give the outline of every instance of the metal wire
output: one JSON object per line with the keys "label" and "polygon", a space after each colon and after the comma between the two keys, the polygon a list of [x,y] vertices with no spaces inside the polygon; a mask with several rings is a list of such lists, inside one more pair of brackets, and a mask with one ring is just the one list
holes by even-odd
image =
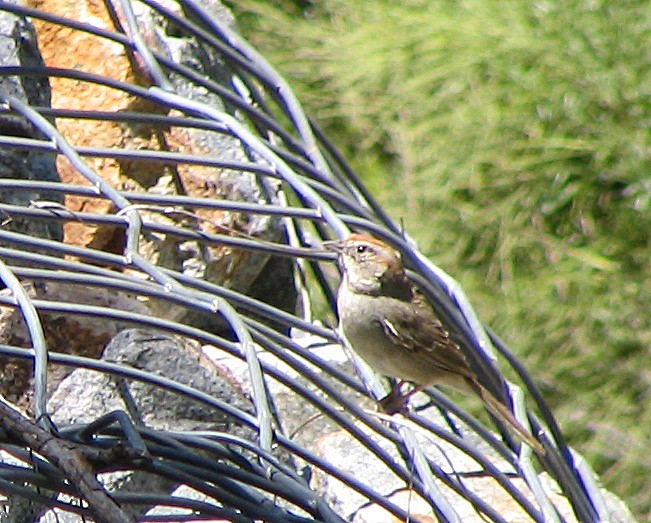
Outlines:
{"label": "metal wire", "polygon": [[[453,470],[435,458],[433,449],[451,448],[475,462],[477,474],[494,478],[503,493],[533,521],[565,521],[539,480],[543,470],[557,482],[581,522],[606,520],[605,502],[586,465],[566,444],[558,426],[528,373],[495,335],[485,330],[459,285],[420,253],[375,200],[339,152],[305,114],[291,88],[263,56],[220,19],[194,0],[162,5],[154,1],[107,3],[114,30],[0,0],[0,12],[38,19],[120,46],[133,65],[146,73],[147,86],[74,69],[10,64],[0,66],[0,79],[65,78],[87,85],[95,85],[158,107],[156,112],[86,108],[42,106],[0,88],[0,119],[15,118],[34,131],[28,136],[0,132],[0,148],[22,154],[57,154],[88,183],[67,183],[21,178],[0,178],[0,278],[9,292],[0,296],[0,305],[21,311],[30,346],[0,343],[0,356],[33,361],[34,418],[50,430],[46,407],[48,369],[61,366],[121,377],[127,383],[144,382],[224,414],[247,435],[201,430],[189,432],[151,428],[118,411],[86,424],[56,426],[53,436],[103,452],[122,447],[141,457],[127,464],[119,452],[96,472],[135,471],[151,473],[202,493],[199,500],[171,493],[111,491],[111,497],[124,507],[158,507],[156,512],[141,513],[140,521],[191,521],[217,517],[228,521],[333,522],[354,518],[328,503],[328,497],[308,480],[312,472],[341,482],[351,492],[402,520],[419,521],[410,508],[392,498],[389,487],[365,480],[324,458],[284,428],[287,415],[278,411],[275,384],[286,387],[364,452],[364,459],[392,475],[405,488],[425,502],[440,521],[463,520],[449,492],[465,500],[486,520],[502,522],[506,519]],[[359,394],[379,398],[387,392],[383,381],[353,354],[357,377],[299,343],[293,334],[299,332],[318,338],[316,345],[343,343],[332,328],[250,296],[153,261],[143,253],[143,238],[160,234],[172,242],[195,241],[205,248],[219,246],[299,261],[303,276],[295,278],[307,309],[319,301],[324,317],[334,318],[332,258],[319,249],[323,240],[346,236],[352,230],[368,231],[392,243],[404,253],[413,278],[423,289],[483,383],[512,409],[523,425],[531,425],[547,451],[538,458],[508,439],[498,440],[487,428],[436,390],[429,392],[433,402],[447,413],[453,430],[417,413],[398,419],[381,420],[359,403]],[[94,318],[178,336],[219,350],[246,363],[248,371],[243,379],[251,392],[249,410],[230,404],[188,384],[124,364],[64,353],[47,343],[43,325],[53,313],[71,318]],[[115,187],[88,163],[93,159],[146,162],[163,167],[203,167],[274,182],[283,196],[273,201],[232,201],[184,193],[162,194]],[[199,131],[228,138],[243,151],[242,159],[222,158],[181,151],[74,144],[54,123],[73,120]],[[57,467],[4,435],[0,447],[20,461],[0,463],[0,491],[12,499],[24,498],[37,505],[90,517],[76,490]],[[162,316],[31,295],[20,282],[113,291],[221,319],[227,329],[219,333]],[[219,84],[212,76],[178,61],[150,42],[136,16],[145,7],[222,62],[230,72],[230,85]],[[30,222],[100,226],[124,233],[122,250],[113,253],[13,230],[11,224]],[[280,219],[291,241],[265,240],[229,230],[202,228],[204,209]],[[497,466],[458,431],[457,420],[496,451],[505,464]],[[55,198],[85,197],[112,204],[106,213],[75,209]],[[499,367],[511,366],[520,377],[521,388],[507,384]],[[8,195],[55,195],[29,199],[29,205],[16,204]],[[178,87],[180,80],[205,94],[197,97]],[[308,477],[296,471],[300,462],[310,470]],[[541,419],[525,405],[532,398]],[[68,494],[66,500],[47,493]]]}

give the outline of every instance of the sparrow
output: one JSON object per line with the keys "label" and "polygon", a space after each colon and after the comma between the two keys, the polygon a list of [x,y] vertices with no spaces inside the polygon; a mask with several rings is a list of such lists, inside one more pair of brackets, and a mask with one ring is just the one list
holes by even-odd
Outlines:
{"label": "sparrow", "polygon": [[[325,248],[338,254],[338,265],[342,275],[337,297],[337,306],[341,330],[353,349],[377,372],[398,379],[397,387],[380,403],[390,415],[403,410],[412,395],[431,385],[441,385],[476,394],[491,413],[537,452],[544,452],[542,445],[517,421],[509,409],[484,387],[468,364],[462,350],[452,338],[429,304],[407,276],[400,252],[381,240],[367,234],[353,234],[345,240],[325,243]],[[404,396],[400,391],[403,382],[412,382],[416,386]]]}

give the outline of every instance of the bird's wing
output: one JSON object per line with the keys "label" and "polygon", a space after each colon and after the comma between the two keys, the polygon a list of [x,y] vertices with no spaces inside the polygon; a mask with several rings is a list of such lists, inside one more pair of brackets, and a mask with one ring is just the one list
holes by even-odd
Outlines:
{"label": "bird's wing", "polygon": [[[447,331],[426,302],[419,300],[411,303],[404,302],[390,317],[384,317],[380,322],[385,333],[399,349],[422,353],[432,364],[441,370],[456,374],[462,377],[473,378],[473,374],[469,367],[461,350],[450,337]],[[409,307],[409,311],[400,309]]]}

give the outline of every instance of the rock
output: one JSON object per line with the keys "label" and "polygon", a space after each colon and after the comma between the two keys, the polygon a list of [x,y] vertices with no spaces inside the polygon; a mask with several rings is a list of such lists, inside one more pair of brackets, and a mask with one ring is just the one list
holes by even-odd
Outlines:
{"label": "rock", "polygon": [[[248,294],[256,295],[287,311],[294,311],[296,301],[291,260],[272,257],[264,253],[193,240],[180,240],[167,234],[152,233],[141,236],[141,252],[151,262]],[[149,160],[98,158],[85,161],[116,189],[165,195],[180,194],[208,199],[277,204],[279,183],[252,173],[203,165],[182,164],[171,166]],[[237,139],[227,134],[181,126],[165,128],[143,123],[65,119],[60,122],[59,130],[73,145],[142,150],[176,151],[218,160],[255,162]],[[118,45],[85,32],[36,21],[42,52],[48,66],[83,70],[121,81],[145,85],[152,84],[151,74],[142,58],[130,61],[124,49]],[[233,73],[216,50],[184,32],[175,24],[141,3],[134,3],[139,29],[151,49],[232,91]],[[279,218],[254,214],[199,208],[183,213],[161,213],[158,208],[140,206],[141,215],[150,222],[205,232],[247,237],[285,243],[284,226]],[[166,114],[167,108],[122,91],[95,84],[52,78],[54,104],[59,107],[77,108],[79,100],[84,100],[85,109],[101,111],[133,111]],[[124,247],[124,231],[110,226],[71,222],[65,225],[65,242],[121,254]],[[109,29],[114,27],[105,5],[88,1],[44,0],[37,7],[49,12]],[[227,328],[218,316],[192,312],[164,301],[152,300],[148,305],[156,314],[223,334]],[[238,113],[218,95],[172,72],[170,78],[176,93],[238,118]],[[114,210],[109,200],[69,195],[65,205],[72,210],[96,213],[108,213]],[[231,26],[235,23],[232,14],[217,0],[207,0],[201,4],[213,15]],[[86,180],[63,159],[59,159],[59,169],[64,182],[87,184]],[[165,2],[166,7],[183,15],[178,4]],[[255,290],[264,274],[265,293]],[[122,26],[127,25],[116,3]]]}
{"label": "rock", "polygon": [[[227,374],[220,374],[217,367],[206,362],[195,343],[154,331],[141,329],[128,329],[121,332],[110,341],[101,359],[149,372],[192,387],[246,411],[250,411],[250,405],[236,385],[230,381]],[[221,430],[237,432],[238,423],[216,409],[169,391],[157,385],[129,380],[128,388],[138,410],[139,422],[156,429],[191,430]],[[87,423],[114,410],[128,410],[115,383],[117,379],[92,370],[78,369],[65,379],[54,392],[48,405],[53,413],[53,420],[58,424]]]}
{"label": "rock", "polygon": [[[296,300],[292,260],[226,246],[204,244],[198,241],[175,242],[162,235],[152,235],[143,241],[143,249],[151,260],[180,271],[261,299],[286,311],[294,312]],[[178,180],[171,176],[159,177],[151,192],[166,194],[176,194],[179,182],[187,194],[206,198],[259,203],[279,204],[277,193],[281,183],[248,172],[201,166],[178,166]],[[231,91],[234,73],[213,48],[198,41],[195,37],[183,33],[174,24],[143,4],[136,4],[140,28],[150,44],[175,62],[185,66]],[[286,237],[280,220],[269,216],[205,209],[196,210],[196,221],[186,219],[180,222],[175,218],[146,213],[153,221],[188,226],[206,232],[248,237],[268,241],[286,243]],[[239,140],[229,135],[200,129],[175,127],[169,131],[168,141],[175,144],[178,149],[221,160],[248,162],[254,162]],[[176,93],[238,118],[238,113],[215,93],[195,84],[178,74],[170,74]],[[176,320],[200,326],[208,330],[221,332],[225,327],[218,317],[178,309]],[[233,27],[234,21],[232,14],[216,1],[202,1],[202,6],[226,25]],[[170,317],[170,303],[153,304],[152,308]]]}
{"label": "rock", "polygon": [[[36,36],[33,26],[26,18],[4,11],[0,11],[0,67],[43,67],[43,62],[37,44]],[[23,150],[3,145],[0,149],[0,178],[46,181],[59,181],[54,154],[35,150]],[[0,101],[4,102],[5,96],[11,96],[31,106],[50,107],[50,86],[47,78],[36,75],[1,75],[0,80]],[[30,236],[58,240],[62,240],[62,227],[61,222],[6,216],[0,216],[3,229],[23,233]],[[24,190],[1,188],[2,202],[14,205],[29,206],[31,201],[47,201],[60,204],[63,200],[59,194],[48,191]],[[1,114],[0,119],[0,135],[24,138],[44,139],[43,135],[23,117],[9,114]]]}
{"label": "rock", "polygon": [[[149,330],[131,329],[119,333],[107,346],[102,359],[153,373],[192,387],[247,412],[251,411],[250,403],[226,374],[219,375],[216,368],[208,363],[201,355],[196,344]],[[143,423],[146,427],[164,430],[192,431],[213,430],[246,437],[252,434],[236,420],[214,408],[148,383],[123,380],[137,410],[135,424]],[[122,393],[118,379],[91,370],[79,369],[68,376],[58,387],[47,405],[54,422],[60,426],[91,422],[114,410],[130,411]],[[176,483],[152,474],[137,471],[105,474],[100,477],[108,490],[167,494],[176,488]],[[123,508],[136,518],[148,511],[149,507],[132,505]],[[62,515],[60,511],[52,511],[40,521],[50,521],[53,514]]]}
{"label": "rock", "polygon": [[[107,343],[122,330],[128,327],[128,323],[109,319],[82,315],[75,315],[64,312],[41,312],[40,316],[48,348],[53,351],[99,359]],[[29,296],[35,299],[96,306],[148,315],[150,312],[146,306],[130,295],[113,289],[68,284],[63,282],[49,281],[35,284],[24,282]],[[28,360],[0,355],[0,392],[6,399],[31,412],[32,384],[32,366]],[[20,310],[14,307],[0,306],[0,343],[27,348],[34,346],[28,333]],[[63,378],[71,372],[70,368],[62,366],[51,366],[48,376],[48,389],[51,393]],[[10,295],[9,289],[3,289],[0,293]]]}

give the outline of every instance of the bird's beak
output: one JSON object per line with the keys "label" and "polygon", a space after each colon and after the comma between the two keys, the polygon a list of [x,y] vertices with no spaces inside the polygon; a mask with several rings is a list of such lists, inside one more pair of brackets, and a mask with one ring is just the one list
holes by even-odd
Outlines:
{"label": "bird's beak", "polygon": [[333,241],[326,241],[322,243],[322,245],[326,251],[334,252],[338,254],[342,252],[344,244],[343,241],[339,240],[335,240]]}

